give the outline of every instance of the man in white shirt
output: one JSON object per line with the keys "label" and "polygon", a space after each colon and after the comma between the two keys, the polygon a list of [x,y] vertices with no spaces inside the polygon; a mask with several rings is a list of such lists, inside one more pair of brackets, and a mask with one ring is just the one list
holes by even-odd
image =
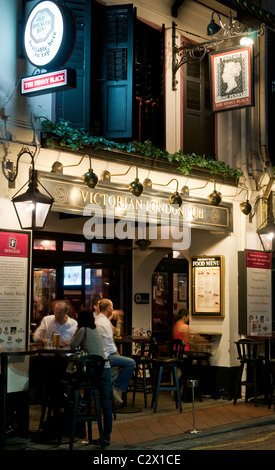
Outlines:
{"label": "man in white shirt", "polygon": [[44,343],[47,338],[52,339],[54,333],[60,333],[60,346],[69,345],[70,341],[73,336],[75,332],[77,327],[77,323],[74,319],[69,317],[67,313],[69,309],[65,300],[58,300],[55,304],[54,310],[54,314],[43,317],[41,323],[34,333],[33,338],[35,342],[41,341]]}
{"label": "man in white shirt", "polygon": [[125,392],[126,391],[135,367],[135,362],[133,359],[119,355],[115,344],[112,326],[109,318],[112,314],[113,310],[113,304],[111,300],[107,299],[101,299],[99,305],[100,313],[95,318],[95,322],[101,336],[104,349],[112,367],[120,368],[120,371],[113,384],[113,392],[115,399],[121,403],[123,402],[119,395],[119,391]]}
{"label": "man in white shirt", "polygon": [[[54,315],[48,315],[43,318],[39,326],[34,333],[33,338],[34,342],[41,342],[45,345],[45,340],[52,340],[54,333],[60,333],[60,345],[62,346],[69,345],[72,338],[77,328],[77,321],[67,315],[70,309],[65,300],[59,300],[55,302]],[[39,375],[38,380],[42,381],[47,399],[52,399],[52,403],[59,403],[64,396],[63,389],[60,383],[60,379],[65,372],[67,365],[67,357],[58,357],[57,361],[55,356],[48,355],[46,349],[38,358]],[[57,411],[55,408],[54,413]]]}

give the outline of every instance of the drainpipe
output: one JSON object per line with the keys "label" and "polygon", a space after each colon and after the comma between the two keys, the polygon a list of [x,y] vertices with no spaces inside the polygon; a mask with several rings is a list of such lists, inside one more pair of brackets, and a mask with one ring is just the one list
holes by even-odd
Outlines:
{"label": "drainpipe", "polygon": [[[247,165],[247,149],[246,128],[246,120],[247,110],[242,108],[241,113],[241,169],[246,179],[246,180],[248,187],[248,191],[251,192],[252,190],[251,184],[248,172]],[[250,195],[249,193],[249,197],[250,199]]]}
{"label": "drainpipe", "polygon": [[275,180],[273,168],[268,154],[266,146],[265,147],[265,155],[264,164],[267,171],[267,173],[269,177],[269,181],[265,190],[263,197],[267,199],[268,199],[270,194],[272,190],[272,187],[274,183],[274,179]]}

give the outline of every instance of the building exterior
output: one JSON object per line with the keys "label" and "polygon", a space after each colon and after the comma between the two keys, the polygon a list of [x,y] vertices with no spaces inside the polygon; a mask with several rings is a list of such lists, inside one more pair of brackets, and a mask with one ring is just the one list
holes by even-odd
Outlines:
{"label": "building exterior", "polygon": [[[30,254],[32,263],[29,277],[30,299],[29,324],[35,322],[37,310],[35,286],[31,281],[46,273],[54,278],[53,298],[64,294],[76,309],[100,291],[115,298],[114,307],[121,312],[124,333],[153,331],[161,340],[170,338],[173,316],[181,306],[190,310],[190,325],[196,331],[209,334],[213,343],[211,363],[216,371],[216,396],[232,396],[230,383],[234,369],[238,364],[234,342],[240,337],[239,316],[244,316],[239,307],[239,253],[246,250],[263,251],[257,231],[265,217],[261,199],[272,195],[274,150],[273,121],[273,66],[270,56],[274,39],[275,12],[271,2],[215,1],[136,0],[129,4],[125,1],[65,1],[75,16],[77,33],[71,56],[64,66],[76,70],[76,88],[34,95],[20,93],[21,79],[46,73],[47,69],[32,64],[26,56],[23,43],[26,20],[38,1],[0,0],[1,44],[2,48],[0,74],[0,139],[2,166],[0,190],[1,206],[1,230],[21,231],[11,199],[29,178],[30,154],[24,153],[20,159],[14,188],[8,181],[10,163],[15,168],[19,152],[26,147],[32,154],[39,179],[54,198],[54,203],[44,228],[31,233],[32,247]],[[250,94],[234,96],[226,92],[226,104],[220,104],[214,93],[214,53],[238,53],[240,36],[228,31],[226,37],[221,35],[226,27],[212,39],[206,32],[214,11],[216,24],[230,25],[230,19],[258,32],[254,44],[246,76]],[[205,258],[217,263],[220,279],[219,308],[198,307],[194,312],[194,295],[195,263]],[[61,119],[73,128],[84,129],[83,135],[99,135],[106,139],[95,147],[88,140],[81,149],[64,147],[55,138],[47,142],[49,125]],[[66,288],[63,268],[81,266],[88,282]],[[98,184],[93,189],[86,187],[81,177],[91,169],[98,177]],[[134,196],[127,187],[137,176],[144,186],[142,196]],[[181,193],[184,205],[176,210],[168,198],[176,189]],[[193,156],[194,167],[181,169],[179,152]],[[214,188],[223,195],[219,206],[212,206],[207,198]],[[247,198],[252,206],[251,215],[245,215],[239,207]],[[166,152],[165,159],[152,157],[152,146]],[[151,245],[142,249],[134,242],[141,239],[151,240]],[[129,150],[128,142],[147,143],[147,147],[134,144],[137,151]],[[42,240],[52,241],[55,251],[46,250]],[[218,166],[201,166],[211,156]],[[126,210],[132,222],[121,227]],[[97,207],[101,221],[95,223],[93,209]],[[178,236],[177,224],[184,221],[182,235]],[[219,107],[213,113],[212,99]],[[41,303],[41,289],[37,298]],[[114,225],[110,233],[110,220]]]}

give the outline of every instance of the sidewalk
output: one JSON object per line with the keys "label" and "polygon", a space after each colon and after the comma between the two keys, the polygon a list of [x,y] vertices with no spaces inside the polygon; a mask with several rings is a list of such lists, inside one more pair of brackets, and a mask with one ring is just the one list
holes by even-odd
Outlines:
{"label": "sidewalk", "polygon": [[[143,409],[143,399],[141,394],[137,394],[136,407],[142,410],[136,413],[120,413],[117,407],[117,418],[113,422],[113,428],[111,444],[105,451],[151,449],[169,444],[169,449],[177,449],[177,442],[181,442],[185,439],[194,439],[217,433],[228,432],[228,430],[241,429],[259,424],[275,424],[275,415],[273,406],[269,410],[266,404],[257,407],[251,402],[246,403],[240,399],[235,406],[232,401],[204,398],[202,402],[195,400],[195,428],[202,432],[198,434],[189,433],[194,429],[192,403],[183,403],[183,412],[179,413],[170,394],[166,392],[160,396],[158,409],[155,414],[149,405],[147,409]],[[37,431],[40,413],[40,405],[32,405],[30,411],[30,436],[26,438],[8,438],[6,450],[68,450],[68,437],[63,438],[61,446],[57,447],[55,441],[44,443],[35,441],[33,437]],[[87,440],[77,439],[74,445],[74,450],[96,450],[95,446],[88,445]],[[98,434],[95,424],[93,427],[93,438],[97,438]]]}

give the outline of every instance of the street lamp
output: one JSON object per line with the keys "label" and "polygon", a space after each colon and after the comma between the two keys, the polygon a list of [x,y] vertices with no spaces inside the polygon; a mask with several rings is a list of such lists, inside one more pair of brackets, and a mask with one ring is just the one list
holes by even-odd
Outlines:
{"label": "street lamp", "polygon": [[273,251],[273,247],[275,232],[275,220],[273,215],[272,204],[273,193],[272,192],[267,201],[267,217],[257,230],[257,232],[264,250],[265,251]]}
{"label": "street lamp", "polygon": [[[29,180],[23,186],[14,196],[11,200],[14,206],[20,225],[22,229],[42,229],[45,225],[49,212],[53,204],[54,200],[43,185],[37,180],[37,172],[34,168],[34,158],[32,152],[27,148],[22,148],[17,157],[16,167],[15,171],[8,171],[8,181],[13,182],[17,179],[19,161],[22,155],[27,154],[31,157],[32,165],[29,172]],[[45,190],[47,194],[41,193],[38,188],[38,184]],[[25,186],[28,184],[28,190],[24,193],[20,193]]]}

